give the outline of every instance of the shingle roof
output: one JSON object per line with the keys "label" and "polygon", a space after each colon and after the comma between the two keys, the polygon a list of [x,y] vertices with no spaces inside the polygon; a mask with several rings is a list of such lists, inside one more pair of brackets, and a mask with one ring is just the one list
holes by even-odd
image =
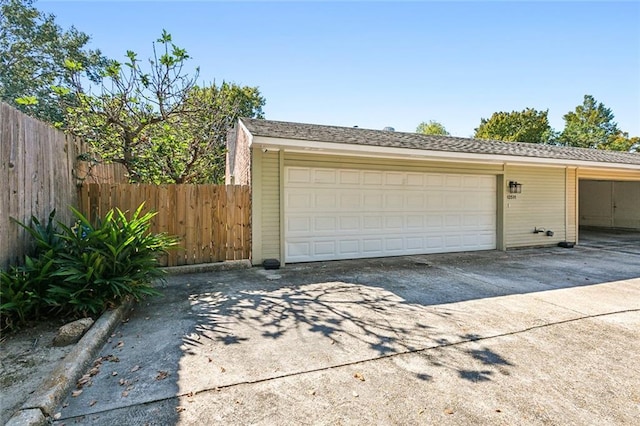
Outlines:
{"label": "shingle roof", "polygon": [[447,136],[424,135],[420,134],[367,129],[287,122],[257,119],[241,118],[242,121],[252,135],[257,136],[324,142],[413,149],[450,152],[502,155],[567,160],[636,165],[640,165],[640,153],[633,153],[546,145],[530,143],[522,143],[485,140]]}

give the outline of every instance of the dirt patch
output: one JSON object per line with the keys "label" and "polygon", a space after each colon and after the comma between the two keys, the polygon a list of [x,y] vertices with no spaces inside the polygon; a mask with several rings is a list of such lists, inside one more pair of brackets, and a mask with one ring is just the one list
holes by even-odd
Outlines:
{"label": "dirt patch", "polygon": [[56,322],[47,322],[32,325],[17,332],[8,334],[3,333],[0,343],[0,387],[2,391],[2,398],[0,398],[0,424],[5,424],[17,410],[41,384],[53,370],[56,364],[74,348],[74,344],[63,347],[52,347],[52,341],[58,329],[63,324]]}

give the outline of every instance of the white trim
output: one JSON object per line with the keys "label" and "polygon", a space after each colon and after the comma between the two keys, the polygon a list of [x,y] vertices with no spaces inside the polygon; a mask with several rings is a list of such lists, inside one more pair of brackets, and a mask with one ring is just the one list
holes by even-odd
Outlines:
{"label": "white trim", "polygon": [[602,169],[640,170],[640,165],[617,163],[606,163],[594,161],[547,158],[512,155],[471,153],[427,150],[392,147],[325,142],[256,136],[250,142],[260,149],[275,150],[281,149],[292,152],[367,157],[414,159],[429,159],[437,161],[473,162],[504,164],[537,165],[565,167],[570,166],[581,166]]}
{"label": "white trim", "polygon": [[263,261],[262,254],[262,234],[263,230],[262,223],[262,192],[263,188],[262,183],[262,153],[256,155],[252,155],[251,168],[252,177],[251,182],[251,202],[252,206],[251,211],[251,236],[252,240],[251,245],[252,249],[251,260],[254,265]]}
{"label": "white trim", "polygon": [[243,120],[238,120],[238,122],[239,124],[246,133],[248,136],[248,146],[251,146],[253,142],[253,135],[244,124],[242,121]]}

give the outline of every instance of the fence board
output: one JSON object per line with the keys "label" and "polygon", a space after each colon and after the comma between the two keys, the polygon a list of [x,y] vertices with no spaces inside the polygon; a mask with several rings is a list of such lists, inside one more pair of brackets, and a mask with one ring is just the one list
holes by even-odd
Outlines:
{"label": "fence board", "polygon": [[250,186],[188,185],[98,184],[85,184],[79,190],[80,209],[92,220],[104,216],[109,209],[118,207],[123,211],[133,212],[141,202],[145,202],[145,211],[154,211],[158,213],[152,222],[151,231],[157,233],[162,232],[180,237],[180,249],[171,250],[168,255],[160,259],[162,265],[174,266],[178,265],[207,263],[228,260],[248,259],[250,255]]}
{"label": "fence board", "polygon": [[[73,216],[68,207],[78,205],[78,194],[76,186],[78,182],[79,173],[76,169],[78,155],[86,149],[83,143],[44,123],[25,115],[9,105],[0,102],[0,268],[20,264],[25,256],[32,253],[33,245],[31,236],[16,223],[12,219],[28,224],[33,216],[45,222],[52,210],[56,209],[56,220],[69,225],[73,222]],[[106,182],[110,179],[126,179],[124,169],[120,166],[104,165],[92,172],[91,178]]]}

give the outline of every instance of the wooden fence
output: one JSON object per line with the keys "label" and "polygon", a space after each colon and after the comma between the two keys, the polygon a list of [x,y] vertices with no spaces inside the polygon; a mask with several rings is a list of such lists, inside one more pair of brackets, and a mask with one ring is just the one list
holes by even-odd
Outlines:
{"label": "wooden fence", "polygon": [[225,260],[246,259],[250,258],[250,191],[248,187],[228,187],[212,185],[126,185],[126,170],[120,165],[99,165],[89,168],[86,163],[78,160],[79,155],[88,150],[81,141],[24,114],[6,104],[0,102],[0,268],[21,264],[25,256],[33,251],[33,241],[29,234],[12,219],[28,224],[32,215],[43,222],[55,208],[57,221],[71,225],[74,219],[69,207],[74,206],[90,216],[104,215],[112,207],[133,211],[145,200],[148,209],[160,212],[153,221],[153,232],[165,232],[181,237],[182,248],[171,252],[169,256],[163,260],[163,264],[176,265],[215,262]]}
{"label": "wooden fence", "polygon": [[178,265],[208,263],[229,260],[249,259],[250,255],[251,243],[250,212],[250,186],[196,185],[98,184],[84,184],[79,191],[80,210],[92,220],[105,214],[112,208],[133,212],[141,203],[145,201],[145,211],[151,210],[159,213],[152,220],[152,232],[163,232],[178,236],[181,240],[179,249],[170,251],[167,257],[161,260],[163,265],[173,266]]}
{"label": "wooden fence", "polygon": [[28,224],[32,215],[41,221],[46,220],[52,211],[56,209],[56,220],[69,225],[74,221],[69,206],[78,207],[77,186],[83,182],[127,182],[126,170],[120,164],[100,164],[90,168],[87,163],[78,160],[79,155],[87,151],[86,145],[80,140],[24,114],[7,104],[0,102],[0,268],[21,264],[26,254],[31,254],[33,247],[33,241],[29,234],[12,219]]}
{"label": "wooden fence", "polygon": [[68,207],[77,205],[76,181],[73,170],[79,148],[74,139],[46,124],[32,118],[4,103],[0,103],[0,268],[5,268],[12,264],[19,264],[32,249],[32,240],[28,233],[10,218],[28,224],[32,215],[43,221],[56,208],[56,218],[62,222],[70,222],[72,216]]}

